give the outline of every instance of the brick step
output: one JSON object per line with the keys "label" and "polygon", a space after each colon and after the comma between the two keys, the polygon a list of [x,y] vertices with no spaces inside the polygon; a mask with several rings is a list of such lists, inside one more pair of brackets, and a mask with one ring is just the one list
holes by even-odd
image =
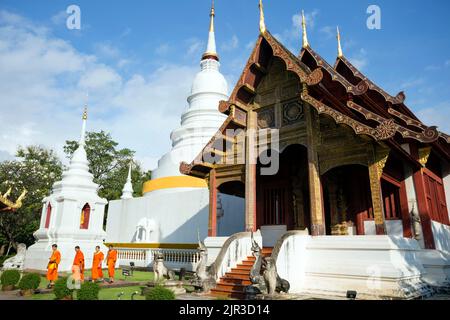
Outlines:
{"label": "brick step", "polygon": [[246,258],[246,261],[254,261],[257,259],[255,257],[251,256],[250,256]]}
{"label": "brick step", "polygon": [[221,279],[219,283],[219,284],[223,283],[224,284],[239,284],[247,286],[252,284],[249,278],[249,276],[243,276],[242,279],[232,277],[228,277],[226,276],[222,278]]}
{"label": "brick step", "polygon": [[247,267],[239,267],[239,266],[236,268],[232,268],[231,271],[233,273],[241,273],[246,272],[248,274],[250,273],[251,267],[245,268]]}
{"label": "brick step", "polygon": [[224,277],[227,278],[231,279],[244,280],[248,280],[250,275],[250,273],[245,271],[241,272],[229,272],[225,273]]}
{"label": "brick step", "polygon": [[244,260],[246,261],[242,261],[242,265],[249,266],[253,266],[255,262],[256,261]]}
{"label": "brick step", "polygon": [[254,264],[247,264],[239,263],[241,264],[237,264],[236,268],[239,269],[243,270],[247,270],[250,271],[252,269],[253,265]]}
{"label": "brick step", "polygon": [[216,289],[212,289],[210,294],[212,295],[210,296],[221,298],[231,298],[243,300],[245,299],[245,295],[243,292],[239,291],[235,291]]}
{"label": "brick step", "polygon": [[246,286],[241,284],[235,283],[223,283],[219,282],[216,287],[215,289],[220,290],[224,290],[240,292],[244,292],[244,290]]}

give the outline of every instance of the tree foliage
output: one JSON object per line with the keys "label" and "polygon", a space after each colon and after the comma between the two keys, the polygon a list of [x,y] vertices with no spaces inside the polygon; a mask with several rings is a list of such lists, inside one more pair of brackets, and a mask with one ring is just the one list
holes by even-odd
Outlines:
{"label": "tree foliage", "polygon": [[28,192],[23,202],[22,207],[13,213],[0,213],[0,240],[10,244],[16,249],[18,243],[24,243],[28,246],[34,243],[33,232],[38,230],[42,207],[42,199],[50,193],[53,184],[62,177],[62,163],[53,151],[40,146],[29,146],[25,148],[20,147],[16,153],[17,160],[7,161],[0,163],[0,190],[4,192],[11,187],[12,188],[11,199],[17,199],[25,188]]}
{"label": "tree foliage", "polygon": [[[90,170],[94,177],[94,182],[99,184],[99,195],[108,200],[112,200],[119,199],[128,174],[129,165],[134,156],[135,152],[127,148],[119,149],[117,142],[113,140],[110,134],[103,131],[98,132],[88,132],[86,135],[86,144],[85,148],[87,155]],[[134,162],[132,172],[133,189],[136,197],[142,195],[142,183],[149,178],[150,173],[144,173],[139,163]],[[68,158],[71,158],[78,147],[78,141],[67,141],[64,150]]]}

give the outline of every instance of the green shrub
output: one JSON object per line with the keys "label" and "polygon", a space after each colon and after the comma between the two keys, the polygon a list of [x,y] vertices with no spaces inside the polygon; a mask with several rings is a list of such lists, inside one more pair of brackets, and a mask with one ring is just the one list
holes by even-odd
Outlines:
{"label": "green shrub", "polygon": [[161,286],[156,286],[148,291],[145,296],[147,301],[148,300],[175,300],[175,295],[173,291],[169,289],[165,288]]}
{"label": "green shrub", "polygon": [[59,278],[55,283],[53,291],[57,300],[61,300],[67,298],[72,298],[73,296],[73,289],[68,288],[67,282],[68,280],[67,276],[62,278]]}
{"label": "green shrub", "polygon": [[39,287],[41,280],[41,276],[38,274],[34,273],[30,273],[23,276],[20,281],[18,287],[22,290],[35,290]]}
{"label": "green shrub", "polygon": [[18,282],[19,281],[21,276],[19,271],[17,270],[7,270],[3,272],[0,279],[1,281],[2,287],[11,286],[15,286]]}
{"label": "green shrub", "polygon": [[81,285],[81,287],[79,291],[78,289],[77,295],[77,299],[80,300],[98,300],[99,298],[99,294],[100,288],[98,284],[90,282],[86,282]]}

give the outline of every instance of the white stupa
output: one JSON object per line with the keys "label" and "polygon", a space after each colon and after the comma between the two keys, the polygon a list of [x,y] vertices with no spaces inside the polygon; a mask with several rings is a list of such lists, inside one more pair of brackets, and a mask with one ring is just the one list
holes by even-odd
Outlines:
{"label": "white stupa", "polygon": [[207,48],[200,62],[201,70],[196,76],[193,82],[190,96],[187,99],[189,106],[187,110],[181,115],[181,126],[173,131],[171,135],[173,149],[161,158],[158,164],[158,168],[152,172],[153,183],[150,184],[156,183],[158,178],[180,176],[179,166],[182,161],[190,163],[200,152],[206,144],[217,131],[227,117],[218,111],[219,101],[228,99],[228,85],[226,80],[219,70],[220,66],[219,59],[216,48],[214,25],[215,12],[213,7],[210,14],[210,25]]}
{"label": "white stupa", "polygon": [[104,210],[107,203],[106,199],[100,198],[97,193],[98,185],[93,182],[93,176],[89,171],[89,165],[85,149],[85,136],[87,117],[87,110],[84,111],[81,135],[78,148],[73,155],[67,170],[63,173],[62,180],[55,183],[51,195],[43,199],[43,206],[39,230],[34,233],[37,242],[28,249],[25,260],[25,270],[46,270],[52,244],[57,244],[62,256],[62,260],[58,271],[70,271],[75,253],[73,248],[78,245],[84,253],[86,262],[86,268],[90,268],[95,247],[103,244],[107,234],[103,231]]}
{"label": "white stupa", "polygon": [[[126,197],[119,200],[110,202],[107,223],[107,242],[119,244],[140,243],[197,243],[197,229],[202,238],[206,238],[208,226],[209,193],[207,184],[205,180],[180,174],[179,168],[181,162],[190,163],[201,151],[206,144],[216,133],[226,118],[218,109],[220,100],[228,100],[228,83],[220,72],[219,58],[216,47],[214,24],[215,12],[213,5],[210,14],[210,23],[207,48],[200,61],[200,70],[193,82],[191,92],[187,99],[188,108],[181,116],[181,126],[171,133],[172,149],[159,160],[157,169],[152,172],[152,179],[144,184],[143,189],[144,197],[131,199]],[[222,194],[223,215],[220,222],[223,234],[232,234],[242,229],[244,225],[243,217],[244,205],[243,199]]]}

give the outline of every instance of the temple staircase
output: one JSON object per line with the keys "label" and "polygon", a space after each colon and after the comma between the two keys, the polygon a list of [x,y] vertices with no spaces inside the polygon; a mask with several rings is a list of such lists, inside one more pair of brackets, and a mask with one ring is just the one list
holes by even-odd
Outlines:
{"label": "temple staircase", "polygon": [[[234,268],[233,268],[222,277],[217,284],[216,288],[211,290],[211,295],[218,298],[227,298],[238,299],[242,300],[245,299],[245,287],[252,284],[250,280],[250,271],[255,261],[255,257],[249,256]],[[262,256],[265,257],[271,256],[273,248],[266,247],[262,249]]]}

